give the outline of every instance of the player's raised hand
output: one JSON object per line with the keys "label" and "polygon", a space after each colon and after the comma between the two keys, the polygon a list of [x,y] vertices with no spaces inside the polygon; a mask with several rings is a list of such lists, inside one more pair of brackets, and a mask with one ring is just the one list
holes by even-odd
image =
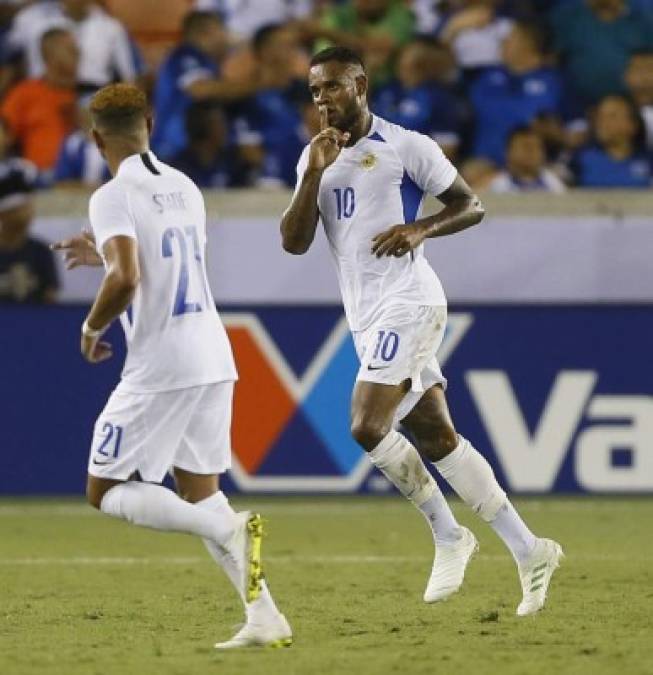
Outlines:
{"label": "player's raised hand", "polygon": [[400,257],[416,248],[423,242],[426,237],[426,230],[418,224],[412,223],[401,225],[396,225],[377,235],[372,240],[372,252],[378,259],[385,255],[390,256]]}
{"label": "player's raised hand", "polygon": [[320,106],[319,110],[320,116],[320,125],[321,131],[311,140],[308,162],[308,169],[324,170],[336,160],[341,150],[346,145],[351,135],[347,132],[343,132],[336,128],[328,125],[328,114],[325,106]]}
{"label": "player's raised hand", "polygon": [[52,250],[64,251],[65,268],[69,270],[79,266],[102,266],[103,262],[95,247],[95,239],[93,233],[85,230],[80,234],[68,239],[62,240],[51,245]]}

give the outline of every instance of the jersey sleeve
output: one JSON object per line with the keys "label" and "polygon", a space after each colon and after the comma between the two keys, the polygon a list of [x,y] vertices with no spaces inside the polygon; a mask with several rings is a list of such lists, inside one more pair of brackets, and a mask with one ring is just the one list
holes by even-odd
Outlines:
{"label": "jersey sleeve", "polygon": [[299,158],[296,168],[296,180],[294,190],[293,199],[299,190],[305,172],[308,164],[308,158],[310,145],[306,145]]}
{"label": "jersey sleeve", "polygon": [[396,135],[395,148],[406,172],[412,181],[426,193],[436,196],[440,195],[451,186],[457,175],[457,170],[446,157],[437,143],[428,137],[413,131],[402,130],[403,133]]}
{"label": "jersey sleeve", "polygon": [[136,239],[136,231],[133,217],[129,208],[128,199],[124,190],[119,189],[113,184],[108,184],[94,193],[89,204],[89,214],[90,224],[96,239],[96,249],[101,253],[106,242],[110,239],[117,236],[125,236]]}

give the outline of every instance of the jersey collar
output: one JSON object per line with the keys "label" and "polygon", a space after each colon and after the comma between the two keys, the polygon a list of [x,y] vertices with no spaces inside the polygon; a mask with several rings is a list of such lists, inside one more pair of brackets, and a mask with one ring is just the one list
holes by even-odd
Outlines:
{"label": "jersey collar", "polygon": [[[137,153],[127,157],[121,162],[116,175],[118,176],[123,173],[138,169],[139,168],[146,169],[141,153]],[[150,150],[144,155],[148,156],[151,161],[152,165],[155,166],[160,162],[153,152]]]}

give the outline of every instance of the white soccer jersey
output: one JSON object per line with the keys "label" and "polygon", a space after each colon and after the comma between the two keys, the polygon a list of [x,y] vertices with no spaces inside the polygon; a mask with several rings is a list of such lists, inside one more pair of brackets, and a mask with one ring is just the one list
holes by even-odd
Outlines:
{"label": "white soccer jersey", "polygon": [[[393,305],[443,306],[447,303],[440,282],[424,256],[423,245],[414,250],[412,256],[377,258],[371,251],[373,237],[394,225],[411,222],[418,218],[424,193],[439,195],[451,186],[457,173],[436,142],[425,136],[374,116],[369,134],[350,147],[343,148],[335,162],[324,171],[319,188],[318,205],[321,219],[334,256],[346,315],[352,332],[366,329],[382,311]],[[307,165],[309,145],[300,156],[297,169],[299,186]]]}
{"label": "white soccer jersey", "polygon": [[205,265],[206,216],[203,198],[197,186],[184,174],[161,162],[151,153],[129,156],[121,164],[116,176],[93,194],[89,207],[90,223],[96,238],[97,249],[101,252],[106,240],[116,236],[128,236],[137,240],[141,278],[130,310],[120,317],[126,336],[128,351],[122,376],[121,391],[136,393],[154,393],[237,379],[237,375],[229,342],[215,307],[208,283]]}

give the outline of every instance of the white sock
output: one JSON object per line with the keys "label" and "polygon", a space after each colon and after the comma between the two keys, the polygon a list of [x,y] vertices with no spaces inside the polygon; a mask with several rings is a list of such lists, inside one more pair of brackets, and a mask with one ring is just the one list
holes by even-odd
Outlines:
{"label": "white sock", "polygon": [[498,512],[496,517],[490,524],[493,529],[506,544],[518,563],[523,562],[529,558],[533,552],[537,539],[526,525],[508,499],[505,504]]}
{"label": "white sock", "polygon": [[459,444],[451,453],[441,460],[434,463],[441,475],[445,478],[460,497],[482,518],[487,521],[508,547],[517,561],[521,561],[531,553],[537,539],[519,516],[508,500],[505,493],[498,484],[491,467],[485,459],[466,439],[459,435]]}
{"label": "white sock", "polygon": [[370,460],[400,491],[408,499],[423,513],[433,531],[437,543],[449,543],[457,540],[460,536],[460,528],[434,479],[425,466],[420,455],[411,443],[397,431],[393,430],[369,453]]}
{"label": "white sock", "polygon": [[[205,546],[217,564],[221,566],[236,589],[245,605],[248,620],[254,620],[262,614],[279,613],[265,581],[261,582],[262,588],[259,597],[251,603],[246,603],[239,581],[240,576],[232,557],[225,554],[223,549],[210,539],[203,539]],[[199,507],[208,510],[226,523],[231,523],[232,529],[236,513],[223,492],[219,491],[213,495],[195,504]]]}
{"label": "white sock", "polygon": [[425,502],[418,507],[424,515],[432,529],[436,544],[450,544],[459,540],[462,534],[460,527],[455,518],[444,496],[437,485],[433,495]]}
{"label": "white sock", "polygon": [[106,514],[124,519],[134,524],[159,530],[180,532],[197,535],[214,541],[220,545],[226,544],[233,533],[233,523],[219,518],[196,505],[186,502],[170,490],[159,485],[130,481],[111,487],[105,494],[101,502],[101,510]]}

